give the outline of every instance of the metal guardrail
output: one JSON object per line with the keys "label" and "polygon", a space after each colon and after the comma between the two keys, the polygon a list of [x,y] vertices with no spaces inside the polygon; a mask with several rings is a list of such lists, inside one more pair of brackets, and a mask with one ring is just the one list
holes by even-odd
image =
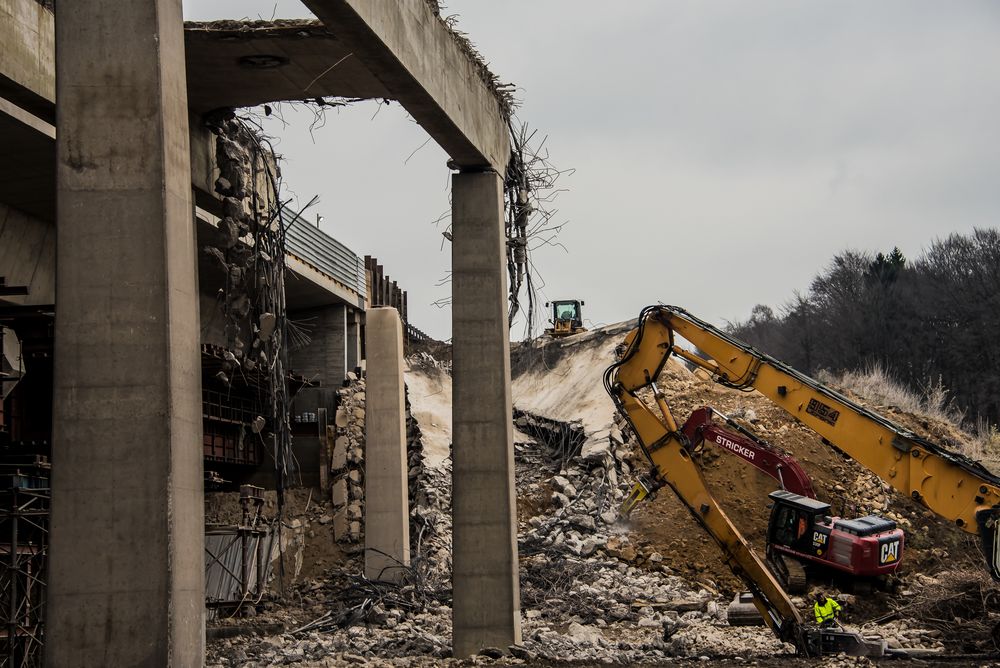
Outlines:
{"label": "metal guardrail", "polygon": [[363,259],[348,248],[302,218],[297,216],[293,212],[283,209],[281,215],[283,224],[286,228],[286,251],[311,264],[321,271],[352,289],[361,297],[365,297],[367,290],[366,272]]}
{"label": "metal guardrail", "polygon": [[418,343],[432,340],[430,336],[408,323],[405,323],[406,335],[408,341]]}

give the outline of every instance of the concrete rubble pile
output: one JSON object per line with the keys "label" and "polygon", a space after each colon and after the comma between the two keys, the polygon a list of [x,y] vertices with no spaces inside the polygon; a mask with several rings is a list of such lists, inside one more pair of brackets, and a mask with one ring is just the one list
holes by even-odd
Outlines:
{"label": "concrete rubble pile", "polygon": [[[607,435],[582,437],[578,454],[565,458],[561,437],[547,445],[534,442],[516,444],[519,495],[539,499],[539,513],[527,519],[521,528],[522,604],[525,620],[525,648],[548,660],[611,660],[622,663],[657,661],[672,656],[696,657],[704,653],[765,657],[784,650],[769,632],[757,628],[729,629],[716,592],[676,576],[662,563],[662,556],[632,542],[616,511],[629,489],[626,477],[631,470],[629,450],[617,425]],[[532,434],[559,434],[558,425],[547,419],[522,413],[514,422],[521,431]]]}
{"label": "concrete rubble pile", "polygon": [[[643,460],[638,459],[620,420],[589,431],[581,421],[562,422],[516,409],[514,423],[523,642],[518,646],[486,649],[474,663],[609,661],[625,664],[656,663],[673,657],[693,659],[727,657],[735,660],[764,661],[794,650],[778,642],[765,627],[729,627],[725,611],[733,592],[704,575],[684,573],[616,512]],[[414,416],[407,396],[407,437],[411,518],[411,566],[401,587],[364,580],[360,545],[345,544],[345,557],[321,577],[298,584],[290,598],[303,603],[284,635],[260,639],[213,643],[208,665],[235,666],[311,662],[328,665],[367,661],[375,665],[438,665],[451,655],[451,458],[435,466],[427,465],[424,442],[430,432],[439,435],[439,424],[421,424]],[[348,480],[348,503],[364,503],[351,493],[350,470],[363,471],[364,384],[358,380],[342,390],[342,412],[337,412],[337,434],[358,455],[346,459],[338,474]],[[899,617],[887,622],[866,624],[860,631],[884,636],[892,648],[942,649],[942,631]],[[844,467],[835,479],[865,509],[886,514],[906,525],[906,516],[893,514],[892,496],[877,477]],[[428,356],[408,359],[410,372],[440,373],[447,365]],[[750,413],[738,416],[762,431],[780,436],[788,427]],[[673,385],[697,387],[701,381],[681,368],[668,370],[678,377]],[[913,584],[917,594],[902,591],[903,600],[917,600],[921,586],[934,586],[930,580]],[[862,604],[848,595],[839,595],[850,613]],[[805,613],[812,607],[806,598],[792,600]]]}
{"label": "concrete rubble pile", "polygon": [[331,500],[335,511],[333,522],[335,539],[340,542],[355,543],[363,539],[364,495],[365,396],[365,380],[350,373],[349,385],[338,390],[339,402],[334,421],[336,432],[330,459]]}

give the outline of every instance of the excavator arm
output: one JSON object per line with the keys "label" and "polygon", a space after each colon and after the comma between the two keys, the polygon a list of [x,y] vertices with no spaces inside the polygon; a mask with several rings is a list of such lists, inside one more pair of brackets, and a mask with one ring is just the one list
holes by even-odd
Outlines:
{"label": "excavator arm", "polygon": [[808,654],[810,645],[801,616],[768,568],[752,550],[709,491],[700,469],[692,459],[685,436],[678,431],[668,410],[660,419],[635,393],[614,380],[616,366],[611,366],[605,374],[605,385],[617,407],[628,420],[653,467],[653,478],[638,485],[626,502],[624,512],[628,512],[643,498],[665,485],[670,487],[699,523],[717,543],[727,564],[753,594],[754,603],[766,623],[779,639],[793,644],[802,652]]}
{"label": "excavator arm", "polygon": [[[922,438],[779,361],[756,350],[675,306],[650,306],[641,312],[637,328],[627,336],[622,359],[609,369],[604,383],[613,396],[634,397],[641,388],[652,387],[655,401],[664,415],[663,433],[651,442],[640,436],[649,457],[656,453],[660,443],[676,438],[677,427],[655,382],[672,353],[709,372],[716,382],[735,389],[756,390],[899,491],[906,494],[968,533],[979,535],[992,577],[1000,580],[1000,479],[979,463]],[[650,419],[621,399],[617,400],[639,433],[640,428],[632,418]],[[674,344],[675,333],[697,347],[703,357]]]}
{"label": "excavator arm", "polygon": [[[727,416],[710,407],[703,407],[694,411],[680,429],[689,440],[692,448],[696,450],[701,443],[708,442],[714,443],[722,450],[730,453],[777,481],[781,489],[800,495],[815,499],[816,495],[813,489],[810,477],[795,458],[758,437]],[[717,415],[727,424],[728,428],[724,428],[713,421],[713,415]]]}

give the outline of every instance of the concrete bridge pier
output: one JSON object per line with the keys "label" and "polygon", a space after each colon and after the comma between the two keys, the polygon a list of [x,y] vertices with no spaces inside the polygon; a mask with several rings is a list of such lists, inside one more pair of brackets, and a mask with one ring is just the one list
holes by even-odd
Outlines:
{"label": "concrete bridge pier", "polygon": [[510,369],[502,179],[495,171],[454,174],[452,181],[453,293],[453,655],[464,658],[488,646],[503,648],[521,641],[510,379]]}
{"label": "concrete bridge pier", "polygon": [[408,475],[403,368],[403,341],[401,321],[396,308],[380,307],[367,311],[366,340],[368,359],[366,394],[365,486],[365,576],[373,580],[400,582],[410,561]]}
{"label": "concrete bridge pier", "polygon": [[184,46],[181,0],[122,2],[115,0],[76,0],[59,4],[56,22],[57,122],[57,257],[53,416],[51,542],[45,657],[47,666],[199,666],[204,660],[204,549],[200,336]]}

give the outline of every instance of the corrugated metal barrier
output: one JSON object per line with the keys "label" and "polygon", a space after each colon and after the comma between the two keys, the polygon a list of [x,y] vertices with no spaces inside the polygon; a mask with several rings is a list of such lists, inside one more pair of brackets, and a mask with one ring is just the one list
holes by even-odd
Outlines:
{"label": "corrugated metal barrier", "polygon": [[363,297],[366,293],[366,274],[363,260],[351,250],[302,218],[286,209],[282,209],[281,217],[286,229],[286,250],[293,255],[310,264],[353,290]]}
{"label": "corrugated metal barrier", "polygon": [[278,547],[274,532],[269,528],[257,529],[233,526],[208,529],[205,535],[205,595],[210,614],[214,608],[238,606],[244,603],[254,603],[260,600],[267,587],[272,571],[272,563],[278,556]]}

